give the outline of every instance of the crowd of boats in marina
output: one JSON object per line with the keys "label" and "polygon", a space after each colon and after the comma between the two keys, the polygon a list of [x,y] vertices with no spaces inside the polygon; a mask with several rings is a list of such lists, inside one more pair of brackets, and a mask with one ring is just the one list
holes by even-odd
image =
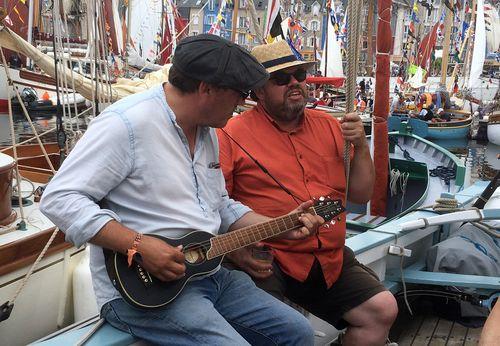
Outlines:
{"label": "crowd of boats in marina", "polygon": [[[499,175],[500,163],[500,80],[500,57],[485,66],[486,38],[479,35],[484,29],[484,3],[479,0],[476,11],[449,10],[444,1],[440,9],[465,21],[475,30],[475,40],[467,29],[457,47],[469,45],[470,53],[463,49],[460,60],[475,64],[473,68],[461,65],[460,69],[470,73],[450,76],[447,67],[443,67],[441,77],[426,77],[421,70],[430,66],[430,51],[428,61],[403,60],[392,63],[401,69],[390,78],[391,71],[381,71],[388,77],[384,81],[360,71],[352,77],[344,73],[346,58],[339,36],[344,35],[338,4],[322,5],[315,2],[307,6],[320,5],[329,26],[322,41],[330,43],[314,53],[313,59],[324,50],[323,61],[309,77],[310,97],[308,107],[322,109],[336,117],[342,117],[346,110],[355,108],[362,114],[368,141],[374,141],[376,106],[386,109],[389,169],[385,215],[375,215],[371,205],[347,205],[348,235],[346,243],[355,253],[358,260],[374,270],[387,287],[407,304],[406,285],[440,287],[453,286],[471,293],[486,314],[493,306],[500,293],[499,276],[477,272],[458,273],[453,277],[431,271],[425,264],[429,250],[461,231],[463,222],[485,222],[476,230],[495,238],[499,237],[500,203]],[[19,1],[10,2],[0,24],[0,85],[0,134],[13,142],[0,148],[0,344],[19,345],[35,342],[45,345],[76,344],[141,344],[140,340],[113,328],[99,319],[92,288],[86,246],[77,248],[64,241],[64,234],[38,210],[39,196],[91,119],[107,106],[119,99],[167,81],[169,63],[165,60],[146,61],[144,51],[133,64],[132,52],[142,51],[137,47],[131,52],[125,52],[131,36],[127,29],[137,17],[123,15],[127,9],[114,1],[102,1],[104,7],[100,9],[97,2],[86,1],[87,13],[95,13],[95,18],[77,19],[87,27],[87,39],[70,45],[66,13],[56,1],[50,19],[63,30],[52,28],[51,54],[46,54],[32,37],[24,37],[12,23]],[[433,140],[461,140],[473,137],[484,142],[491,170],[484,181],[470,182],[470,166]],[[171,49],[189,27],[189,22],[182,21],[175,1],[165,1],[161,32],[151,35],[158,44],[157,56]],[[463,211],[473,207],[490,211],[480,217],[450,212],[446,219],[438,220],[430,207],[443,197],[455,200]],[[326,345],[336,338],[339,332],[314,316],[308,316],[316,330],[316,345]],[[216,14],[212,32],[219,32],[226,1],[211,1],[202,2]],[[448,48],[453,46],[443,20],[441,28],[443,66]],[[19,138],[14,129],[20,118],[36,136]],[[45,133],[37,133],[31,122],[46,118],[54,126]],[[38,1],[30,1],[29,15],[24,18],[31,28],[42,26],[33,17]],[[377,99],[377,80],[380,85],[387,83],[389,91],[383,107]],[[288,6],[293,9],[306,1],[291,1],[280,10],[283,15],[290,15]],[[269,31],[276,16],[269,7],[266,17]],[[416,8],[423,12],[422,2],[416,1],[410,12],[413,17]],[[417,220],[425,220],[425,224],[416,229],[407,226]],[[328,65],[341,64],[332,75],[328,73]],[[413,65],[416,70],[411,74],[399,72]],[[496,13],[489,21],[496,25],[500,26]],[[240,110],[254,106],[249,98]],[[290,44],[297,44],[297,38],[288,36]],[[49,134],[55,135],[50,142],[43,138]],[[414,48],[418,57],[419,43]],[[88,48],[82,57],[82,47]]]}

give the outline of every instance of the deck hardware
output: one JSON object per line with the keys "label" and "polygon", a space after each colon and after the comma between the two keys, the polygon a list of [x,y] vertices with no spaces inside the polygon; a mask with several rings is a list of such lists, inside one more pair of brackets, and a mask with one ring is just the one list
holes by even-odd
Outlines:
{"label": "deck hardware", "polygon": [[404,246],[397,245],[393,244],[395,245],[390,245],[389,248],[388,253],[394,255],[406,257],[411,257],[412,251],[412,250],[402,247]]}

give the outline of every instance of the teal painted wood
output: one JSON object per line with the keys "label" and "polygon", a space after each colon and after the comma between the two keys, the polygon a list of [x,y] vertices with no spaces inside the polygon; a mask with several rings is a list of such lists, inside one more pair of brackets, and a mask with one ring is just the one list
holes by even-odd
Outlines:
{"label": "teal painted wood", "polygon": [[426,138],[435,139],[452,139],[465,138],[468,136],[470,129],[470,124],[469,126],[450,128],[442,127],[444,128],[430,127],[428,128],[428,132]]}
{"label": "teal painted wood", "polygon": [[[382,244],[394,241],[398,238],[410,233],[418,231],[419,230],[412,230],[402,231],[399,225],[407,221],[411,221],[420,218],[426,218],[437,215],[434,211],[414,211],[395,219],[393,219],[386,223],[357,235],[346,239],[346,245],[353,250],[356,255],[376,247]],[[459,193],[458,192],[455,196],[459,203],[467,204],[473,201],[482,193],[489,183],[488,181],[479,181]]]}
{"label": "teal painted wood", "polygon": [[[118,346],[129,345],[139,340],[128,334],[117,329],[106,323],[101,327],[85,342],[85,346],[100,346],[104,345],[111,346]],[[57,335],[50,339],[42,342],[32,344],[32,345],[43,346],[59,346],[74,345],[81,341],[85,334],[94,326],[95,323],[79,329],[72,329],[64,333]]]}
{"label": "teal painted wood", "polygon": [[463,186],[465,179],[465,166],[463,162],[455,155],[446,149],[430,141],[420,137],[414,134],[403,132],[404,133],[399,133],[388,133],[391,135],[398,134],[402,136],[412,137],[434,148],[443,153],[443,154],[451,159],[456,167],[456,171],[455,186]]}
{"label": "teal painted wood", "polygon": [[[410,283],[445,286],[454,286],[472,288],[477,288],[493,290],[500,290],[500,277],[481,276],[438,272],[431,272],[416,270],[412,270],[404,269],[404,279],[406,283]],[[400,282],[401,280],[401,272],[397,269],[391,269],[386,272],[386,280]]]}

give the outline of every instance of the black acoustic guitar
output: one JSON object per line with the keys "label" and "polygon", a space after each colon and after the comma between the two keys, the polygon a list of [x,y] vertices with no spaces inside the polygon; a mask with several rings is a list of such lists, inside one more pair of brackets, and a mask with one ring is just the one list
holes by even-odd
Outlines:
{"label": "black acoustic guitar", "polygon": [[[263,240],[274,237],[282,233],[301,227],[302,223],[298,220],[301,213],[293,213],[262,223],[243,228],[224,234],[216,236],[210,233],[201,231],[194,231],[179,239],[171,239],[157,235],[149,234],[162,240],[174,247],[183,244],[183,252],[185,256],[186,274],[182,279],[171,281],[162,281],[151,275],[141,266],[140,259],[136,257],[129,268],[126,255],[104,249],[107,272],[113,284],[127,302],[133,306],[141,308],[158,308],[164,306],[174,300],[181,292],[190,279],[197,276],[209,274],[217,270],[225,254]],[[330,221],[345,210],[340,201],[322,197],[307,211],[313,214],[319,215],[326,221]]]}

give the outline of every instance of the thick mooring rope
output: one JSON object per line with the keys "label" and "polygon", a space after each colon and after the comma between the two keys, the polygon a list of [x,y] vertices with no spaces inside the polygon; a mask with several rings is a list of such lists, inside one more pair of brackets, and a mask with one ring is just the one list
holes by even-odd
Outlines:
{"label": "thick mooring rope", "polygon": [[[363,0],[352,0],[348,2],[347,12],[349,25],[348,28],[347,55],[346,95],[346,113],[354,112],[354,100],[356,95],[357,81],[356,82],[359,57],[359,40],[361,29],[361,16],[363,5]],[[350,161],[350,155],[351,143],[345,140],[343,155],[346,180],[346,203],[349,189]]]}

